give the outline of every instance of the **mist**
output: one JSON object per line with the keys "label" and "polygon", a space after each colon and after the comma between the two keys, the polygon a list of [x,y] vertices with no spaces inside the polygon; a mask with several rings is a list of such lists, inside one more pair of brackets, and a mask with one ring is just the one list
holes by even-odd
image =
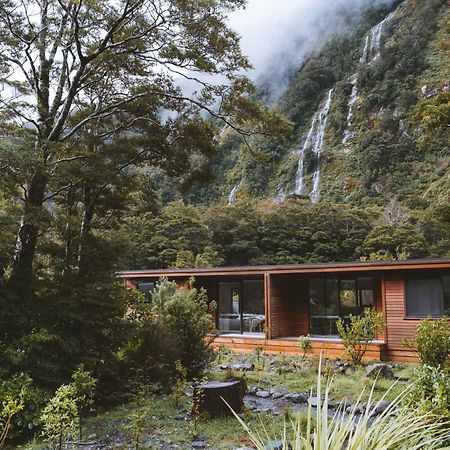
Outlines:
{"label": "mist", "polygon": [[244,54],[248,56],[253,68],[247,75],[256,82],[263,83],[269,87],[271,92],[271,101],[275,101],[280,97],[287,86],[289,75],[294,70],[299,68],[313,49],[318,49],[333,35],[351,32],[360,19],[364,11],[370,6],[392,6],[397,0],[249,0],[246,9],[234,12],[229,17],[229,24],[241,37],[241,46]]}

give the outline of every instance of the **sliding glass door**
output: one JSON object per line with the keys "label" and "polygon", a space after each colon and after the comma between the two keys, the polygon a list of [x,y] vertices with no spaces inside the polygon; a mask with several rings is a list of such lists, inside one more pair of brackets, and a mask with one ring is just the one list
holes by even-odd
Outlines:
{"label": "sliding glass door", "polygon": [[265,324],[264,297],[264,288],[262,280],[242,280],[238,281],[228,281],[219,283],[218,307],[218,327],[221,334],[238,333],[263,333]]}
{"label": "sliding glass door", "polygon": [[358,277],[354,278],[348,277],[339,279],[337,278],[313,278],[309,280],[309,292],[310,334],[318,336],[338,336],[336,323],[339,318],[348,319],[350,314],[355,315],[361,314],[366,306],[373,306],[373,281],[371,277]]}

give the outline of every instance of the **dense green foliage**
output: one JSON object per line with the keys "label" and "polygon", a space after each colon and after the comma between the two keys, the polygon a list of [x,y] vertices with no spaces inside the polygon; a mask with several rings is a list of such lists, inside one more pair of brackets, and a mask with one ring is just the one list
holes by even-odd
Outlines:
{"label": "dense green foliage", "polygon": [[[215,205],[208,208],[196,208],[178,201],[171,203],[159,213],[133,218],[125,225],[131,242],[129,252],[124,254],[123,266],[129,268],[201,267],[206,266],[264,264],[279,264],[360,260],[404,259],[447,255],[450,248],[450,206],[443,202],[432,205],[420,213],[412,211],[394,199],[384,208],[360,208],[347,205],[313,204],[306,200],[292,198],[278,205],[262,201],[240,200],[229,206]],[[171,232],[175,238],[170,240]]]}
{"label": "dense green foliage", "polygon": [[431,318],[420,321],[415,330],[412,341],[405,341],[405,345],[412,347],[417,351],[420,360],[423,365],[445,369],[450,369],[450,325],[447,316],[439,319],[433,319]]}
{"label": "dense green foliage", "polygon": [[163,277],[158,283],[150,304],[143,301],[142,297],[137,299],[138,303],[135,311],[137,327],[128,343],[120,352],[121,365],[132,381],[141,382],[145,380],[149,382],[159,382],[166,387],[176,380],[180,371],[184,371],[189,379],[200,376],[212,360],[214,355],[211,345],[215,335],[215,327],[211,315],[215,307],[215,303],[208,301],[205,289],[198,289],[194,287],[194,279],[182,289],[177,289],[177,284]]}

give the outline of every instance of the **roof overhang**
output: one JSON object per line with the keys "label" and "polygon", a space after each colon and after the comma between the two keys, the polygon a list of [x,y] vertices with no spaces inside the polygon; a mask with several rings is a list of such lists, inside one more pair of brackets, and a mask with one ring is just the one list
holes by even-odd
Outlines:
{"label": "roof overhang", "polygon": [[326,273],[341,272],[387,271],[402,270],[450,269],[450,258],[444,259],[428,259],[396,261],[356,262],[325,263],[309,264],[264,266],[250,266],[209,268],[177,269],[163,269],[141,270],[119,271],[116,275],[121,278],[131,279],[132,278],[158,278],[164,276],[173,278],[178,277],[229,276],[261,276],[267,274],[273,275],[284,274]]}

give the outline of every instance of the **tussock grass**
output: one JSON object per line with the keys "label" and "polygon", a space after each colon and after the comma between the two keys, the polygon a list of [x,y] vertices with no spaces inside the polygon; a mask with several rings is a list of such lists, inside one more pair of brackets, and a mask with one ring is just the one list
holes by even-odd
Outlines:
{"label": "tussock grass", "polygon": [[[414,410],[409,410],[400,405],[408,389],[399,394],[379,416],[374,413],[384,397],[376,402],[373,397],[375,383],[370,391],[367,404],[362,404],[363,391],[355,405],[363,409],[362,414],[357,414],[355,408],[347,414],[342,403],[333,414],[330,413],[329,398],[332,380],[324,385],[321,374],[321,363],[319,369],[317,379],[317,397],[321,400],[315,409],[309,404],[305,424],[302,418],[286,421],[282,435],[277,437],[283,441],[283,450],[391,450],[419,450],[450,449],[444,445],[450,441],[450,425],[443,426],[430,420],[430,416],[421,414]],[[265,442],[274,439],[269,434],[264,426],[258,431],[249,427],[242,418],[234,414],[258,450],[266,450]]]}

